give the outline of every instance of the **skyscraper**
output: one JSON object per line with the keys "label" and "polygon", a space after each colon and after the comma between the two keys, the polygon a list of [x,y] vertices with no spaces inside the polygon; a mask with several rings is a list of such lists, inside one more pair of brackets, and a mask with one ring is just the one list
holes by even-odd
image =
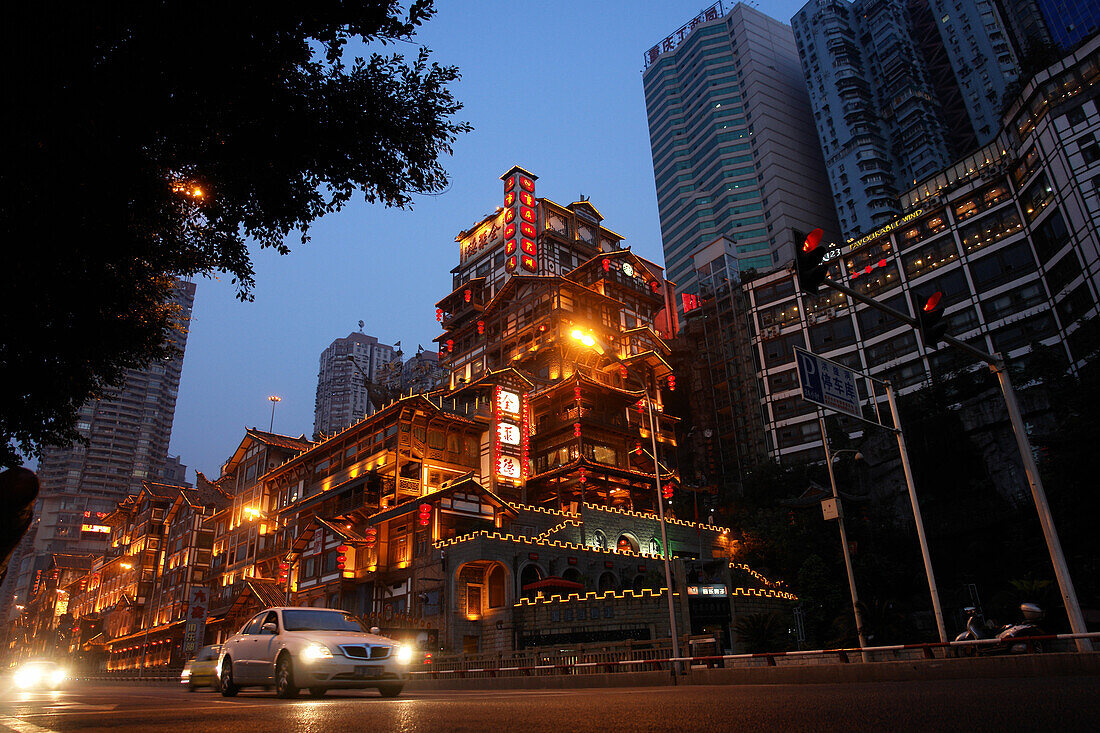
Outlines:
{"label": "skyscraper", "polygon": [[40,493],[35,509],[35,520],[13,558],[1,597],[6,605],[15,594],[25,599],[34,571],[44,568],[53,553],[80,554],[103,551],[109,530],[102,521],[128,494],[140,492],[144,481],[167,482],[173,475],[180,484],[186,472],[178,457],[169,458],[168,450],[191,313],[195,292],[195,283],[180,281],[174,295],[181,327],[172,337],[175,348],[173,355],[144,369],[128,371],[123,385],[105,398],[89,402],[80,408],[77,428],[88,442],[44,449],[39,465]]}
{"label": "skyscraper", "polygon": [[840,225],[846,238],[853,239],[895,218],[900,211],[896,195],[967,153],[990,142],[997,133],[1004,93],[1018,77],[1018,60],[994,0],[974,0],[964,3],[934,0],[811,0],[791,20]]}
{"label": "skyscraper", "polygon": [[830,235],[837,233],[821,151],[816,143],[810,109],[791,28],[741,3],[730,7],[718,1],[645,53],[643,77],[665,261],[669,279],[676,282],[681,293],[694,294],[698,281],[692,256],[697,250],[726,237],[714,264],[734,272],[747,269],[766,270],[792,259],[795,233],[823,226]]}
{"label": "skyscraper", "polygon": [[347,427],[357,420],[374,412],[370,389],[374,389],[376,397],[380,387],[400,383],[401,367],[400,343],[390,346],[379,343],[377,338],[354,331],[346,337],[336,339],[321,353],[315,407],[315,436],[331,435]]}
{"label": "skyscraper", "polygon": [[180,282],[174,298],[182,327],[173,337],[175,349],[172,357],[141,370],[129,370],[122,387],[103,399],[91,401],[80,408],[77,428],[88,443],[44,450],[39,469],[41,492],[36,511],[38,521],[35,551],[80,553],[99,550],[105,537],[97,518],[112,510],[128,494],[140,491],[143,481],[164,482],[166,466],[171,466],[172,475],[181,475],[178,457],[168,464],[168,450],[187,337],[187,329],[195,293],[195,283]]}

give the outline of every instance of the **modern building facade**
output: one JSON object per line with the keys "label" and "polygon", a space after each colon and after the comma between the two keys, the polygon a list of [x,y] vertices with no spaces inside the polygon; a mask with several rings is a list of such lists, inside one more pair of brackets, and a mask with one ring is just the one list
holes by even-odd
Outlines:
{"label": "modern building facade", "polygon": [[[1036,76],[1009,107],[1000,136],[992,143],[903,193],[899,218],[856,239],[843,249],[829,276],[896,309],[912,314],[912,301],[924,302],[935,290],[944,294],[949,332],[983,350],[1019,358],[1036,342],[1063,350],[1067,365],[1078,365],[1087,354],[1077,335],[1083,320],[1095,317],[1100,289],[1100,110],[1096,109],[1100,79],[1100,40],[1098,36],[1072,55]],[[792,271],[780,270],[743,285],[750,302],[752,348],[769,455],[783,461],[822,458],[816,407],[801,398],[791,350],[797,346],[889,381],[901,392],[921,386],[933,371],[943,372],[967,362],[953,348],[926,349],[912,328],[830,290],[812,299],[797,292]]]}
{"label": "modern building facade", "polygon": [[1033,0],[1038,4],[1051,40],[1063,49],[1069,50],[1100,30],[1100,3],[1095,0]]}
{"label": "modern building facade", "polygon": [[316,396],[314,436],[333,435],[376,409],[377,400],[372,400],[371,387],[388,386],[396,381],[400,383],[401,367],[400,344],[392,346],[379,343],[376,338],[356,331],[346,337],[336,339],[321,353]]}
{"label": "modern building facade", "polygon": [[733,271],[768,270],[793,258],[793,230],[805,231],[823,225],[834,239],[839,235],[811,112],[791,28],[744,4],[716,3],[645,53],[643,78],[666,271],[682,293],[697,292],[693,255],[700,247],[718,242],[712,261]]}
{"label": "modern building facade", "polygon": [[897,196],[923,179],[994,139],[998,130],[1005,93],[1019,77],[1019,60],[995,0],[856,0],[811,0],[791,20],[840,225],[846,240],[893,220],[900,214]]}

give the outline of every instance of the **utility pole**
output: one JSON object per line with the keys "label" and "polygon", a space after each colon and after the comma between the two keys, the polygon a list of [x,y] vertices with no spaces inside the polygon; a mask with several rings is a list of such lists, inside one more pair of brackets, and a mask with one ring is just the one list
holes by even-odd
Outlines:
{"label": "utility pole", "polygon": [[[832,494],[839,510],[837,518],[842,548],[847,574],[853,611],[858,639],[861,650],[867,648],[862,616],[860,609],[844,521],[844,513],[840,501],[832,463],[832,456],[829,447],[823,410],[818,410],[819,425]],[[865,662],[869,660],[865,650],[862,654]]]}

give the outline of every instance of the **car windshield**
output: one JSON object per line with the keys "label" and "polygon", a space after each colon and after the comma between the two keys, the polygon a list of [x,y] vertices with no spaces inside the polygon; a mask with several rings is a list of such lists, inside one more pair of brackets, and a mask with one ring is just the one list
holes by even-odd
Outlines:
{"label": "car windshield", "polygon": [[354,616],[345,612],[322,610],[287,610],[282,613],[285,631],[319,630],[344,631],[351,632],[367,632],[366,627]]}

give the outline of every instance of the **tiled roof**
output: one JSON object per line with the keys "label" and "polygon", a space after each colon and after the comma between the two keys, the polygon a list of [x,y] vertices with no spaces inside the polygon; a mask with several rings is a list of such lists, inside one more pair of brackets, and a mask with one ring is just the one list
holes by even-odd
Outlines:
{"label": "tiled roof", "polygon": [[306,450],[313,445],[313,442],[307,439],[304,434],[297,437],[293,437],[260,430],[257,428],[248,428],[246,432],[257,440],[267,445],[284,448],[291,450],[302,451]]}
{"label": "tiled roof", "polygon": [[69,569],[86,570],[91,568],[94,556],[90,554],[86,555],[59,554],[52,555],[52,563],[55,568],[64,569]]}

